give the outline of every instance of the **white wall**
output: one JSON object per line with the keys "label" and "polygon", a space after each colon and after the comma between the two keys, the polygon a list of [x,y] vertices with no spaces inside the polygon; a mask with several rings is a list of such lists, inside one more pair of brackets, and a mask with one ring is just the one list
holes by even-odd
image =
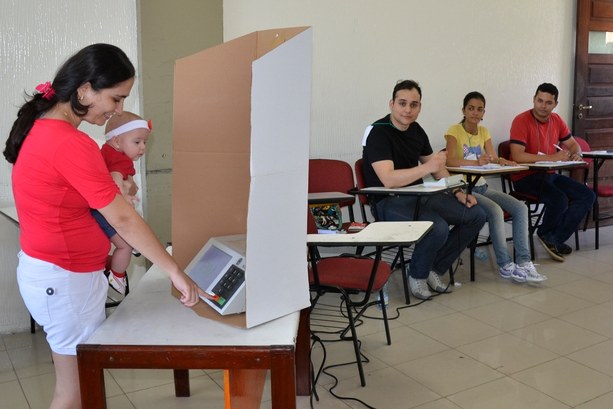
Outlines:
{"label": "white wall", "polygon": [[[24,91],[31,94],[37,84],[52,80],[58,67],[65,59],[84,46],[92,43],[103,42],[115,44],[124,50],[138,69],[136,0],[116,0],[94,1],[72,0],[50,0],[42,2],[37,0],[2,0],[2,11],[0,15],[0,99],[0,137],[2,150],[18,109],[23,103]],[[0,258],[0,333],[25,329],[29,327],[28,315],[17,289],[15,277],[16,258],[15,245],[9,249],[3,243],[3,251]],[[1,157],[0,162],[0,204],[13,203],[10,185],[10,165]],[[2,218],[0,222],[0,243],[14,242],[17,236],[13,226]],[[139,83],[138,78],[130,96],[126,101],[125,109],[139,111]],[[102,141],[103,128],[84,124],[79,128]]]}
{"label": "white wall", "polygon": [[433,0],[334,0],[224,0],[224,41],[258,30],[280,27],[313,25],[314,43],[311,156],[343,159],[351,163],[361,156],[360,142],[365,126],[389,112],[388,105],[393,87],[398,79],[416,79],[423,89],[423,106],[419,121],[429,135],[434,148],[444,147],[443,136],[449,125],[461,119],[461,106],[464,95],[473,90],[481,91],[487,99],[486,113],[483,125],[490,129],[496,143],[508,138],[510,123],[516,114],[531,107],[535,89],[541,82],[553,82],[560,90],[560,103],[556,111],[570,122],[574,61],[575,21],[575,1],[567,0]]}

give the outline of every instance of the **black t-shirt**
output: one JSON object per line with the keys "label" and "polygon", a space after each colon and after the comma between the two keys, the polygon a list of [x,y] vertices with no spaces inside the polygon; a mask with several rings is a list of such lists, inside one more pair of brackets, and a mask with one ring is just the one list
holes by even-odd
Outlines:
{"label": "black t-shirt", "polygon": [[[365,181],[367,187],[378,187],[383,185],[372,167],[372,163],[384,160],[392,160],[396,169],[412,168],[419,165],[419,158],[433,153],[427,134],[417,122],[413,122],[406,131],[399,130],[392,124],[388,113],[388,115],[369,126],[365,132],[365,139],[363,143],[363,170]],[[421,179],[414,181],[411,185],[423,183]]]}

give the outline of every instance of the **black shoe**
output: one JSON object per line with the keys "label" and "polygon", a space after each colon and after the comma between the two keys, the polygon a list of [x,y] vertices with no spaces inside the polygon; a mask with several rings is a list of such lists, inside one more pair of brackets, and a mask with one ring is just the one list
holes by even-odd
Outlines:
{"label": "black shoe", "polygon": [[537,235],[538,239],[552,259],[553,259],[560,262],[564,262],[565,260],[564,256],[560,253],[559,249],[554,244],[550,243],[545,240],[540,236]]}
{"label": "black shoe", "polygon": [[571,247],[564,243],[557,245],[556,247],[559,253],[563,255],[567,255],[571,254],[573,250],[572,249]]}

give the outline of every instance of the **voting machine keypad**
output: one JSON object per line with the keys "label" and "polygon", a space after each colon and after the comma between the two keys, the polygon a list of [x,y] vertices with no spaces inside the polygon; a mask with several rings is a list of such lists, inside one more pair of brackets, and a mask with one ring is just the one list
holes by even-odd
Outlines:
{"label": "voting machine keypad", "polygon": [[220,297],[215,302],[221,306],[232,297],[240,285],[244,282],[245,276],[244,270],[233,264],[224,274],[222,278],[218,282],[213,289],[213,293]]}

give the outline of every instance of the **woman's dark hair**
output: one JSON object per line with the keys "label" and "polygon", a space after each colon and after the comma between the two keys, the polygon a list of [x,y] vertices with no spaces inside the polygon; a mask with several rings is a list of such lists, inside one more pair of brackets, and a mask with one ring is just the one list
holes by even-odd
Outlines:
{"label": "woman's dark hair", "polygon": [[[476,99],[482,101],[485,107],[486,102],[485,97],[480,92],[476,91],[472,91],[467,94],[466,95],[463,100],[463,110],[467,106],[469,101],[472,99]],[[464,116],[461,122],[462,124],[465,120]]]}
{"label": "woman's dark hair", "polygon": [[82,117],[87,114],[89,106],[81,104],[78,99],[77,90],[80,86],[88,82],[95,91],[112,87],[135,76],[135,68],[125,53],[114,45],[98,43],[85,47],[68,59],[59,69],[52,83],[55,94],[45,98],[42,93],[36,93],[20,108],[7,140],[5,149],[3,153],[8,163],[15,163],[22,145],[33,125],[35,120],[59,102],[70,102],[71,108],[76,115]]}

